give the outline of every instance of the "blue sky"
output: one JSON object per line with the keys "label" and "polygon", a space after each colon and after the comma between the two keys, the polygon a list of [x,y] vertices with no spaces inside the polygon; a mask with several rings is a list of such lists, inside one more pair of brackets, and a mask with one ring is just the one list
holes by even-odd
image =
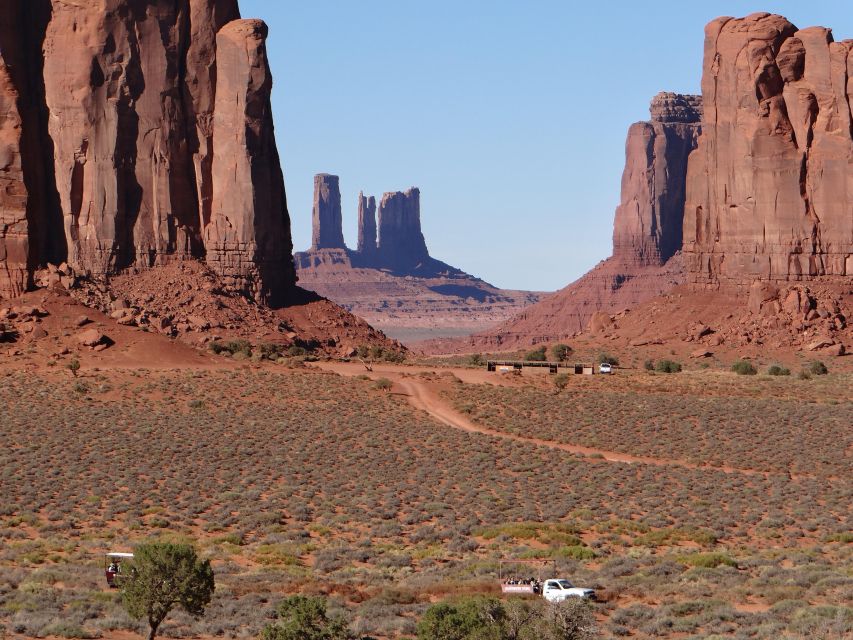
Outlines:
{"label": "blue sky", "polygon": [[618,202],[626,131],[631,122],[648,118],[648,102],[657,91],[699,92],[704,24],[718,15],[743,16],[758,10],[784,14],[797,26],[832,26],[836,40],[853,37],[853,13],[847,0],[765,2],[576,2],[552,0],[358,0],[327,0],[323,3],[240,0],[242,16],[263,18],[270,27],[268,49],[275,80],[273,96],[277,140],[283,164],[296,250],[309,247],[313,174],[323,171],[340,175],[346,240],[356,245],[356,197],[359,190],[373,194],[415,186],[421,187],[422,227],[432,255],[502,287],[547,290],[563,287],[610,254],[613,213]]}

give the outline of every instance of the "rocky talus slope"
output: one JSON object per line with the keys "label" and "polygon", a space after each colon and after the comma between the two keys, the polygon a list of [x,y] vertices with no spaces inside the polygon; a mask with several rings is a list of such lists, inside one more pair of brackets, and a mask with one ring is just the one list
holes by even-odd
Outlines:
{"label": "rocky talus slope", "polygon": [[358,249],[348,249],[343,238],[339,181],[337,176],[319,174],[315,179],[312,248],[294,255],[300,285],[334,301],[393,337],[408,341],[440,336],[469,334],[502,322],[545,296],[537,292],[503,290],[430,256],[421,228],[420,213],[420,191],[415,187],[402,192],[387,192],[381,198],[377,209],[376,198],[360,193],[358,201]]}

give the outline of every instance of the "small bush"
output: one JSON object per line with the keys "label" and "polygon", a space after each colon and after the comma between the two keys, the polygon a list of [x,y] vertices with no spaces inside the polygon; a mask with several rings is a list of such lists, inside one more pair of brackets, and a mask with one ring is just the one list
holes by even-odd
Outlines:
{"label": "small bush", "polygon": [[81,367],[79,360],[74,357],[65,367],[71,372],[74,377],[76,377],[78,372]]}
{"label": "small bush", "polygon": [[825,364],[820,361],[812,361],[808,366],[808,371],[813,375],[828,375],[829,371]]}
{"label": "small bush", "polygon": [[559,343],[552,346],[551,351],[552,357],[557,361],[561,362],[566,361],[570,357],[574,350],[568,345]]}
{"label": "small bush", "polygon": [[810,372],[806,369],[802,369],[802,370],[798,372],[798,379],[803,380],[810,380],[812,376]]}
{"label": "small bush", "polygon": [[544,362],[547,360],[546,353],[546,346],[542,346],[538,348],[527,353],[524,357],[524,361],[537,362]]}
{"label": "small bush", "polygon": [[612,366],[618,366],[619,362],[618,358],[606,353],[600,353],[598,356],[598,363],[604,363],[609,364]]}
{"label": "small bush", "polygon": [[757,370],[755,366],[750,362],[745,360],[738,360],[732,365],[731,370],[740,375],[753,375],[757,374]]}
{"label": "small bush", "polygon": [[555,375],[553,379],[553,383],[557,390],[561,391],[566,388],[570,380],[569,374],[565,373],[560,373]]}
{"label": "small bush", "polygon": [[772,365],[768,370],[768,375],[775,376],[789,376],[791,372],[790,373],[790,369],[785,368],[778,365]]}
{"label": "small bush", "polygon": [[469,356],[468,359],[468,364],[474,366],[478,367],[483,365],[485,361],[484,360],[481,354],[477,353]]}
{"label": "small bush", "polygon": [[644,363],[644,369],[647,371],[654,371],[655,369],[655,362],[651,359],[647,359]]}
{"label": "small bush", "polygon": [[737,562],[728,555],[723,553],[715,552],[697,553],[680,556],[676,559],[682,563],[693,567],[710,568],[715,568],[721,566],[737,567]]}
{"label": "small bush", "polygon": [[668,373],[676,373],[682,371],[682,365],[679,363],[668,359],[664,359],[657,362],[654,367],[655,371],[659,372]]}
{"label": "small bush", "polygon": [[376,380],[375,384],[375,388],[385,391],[389,391],[393,385],[392,381],[388,379],[383,377]]}

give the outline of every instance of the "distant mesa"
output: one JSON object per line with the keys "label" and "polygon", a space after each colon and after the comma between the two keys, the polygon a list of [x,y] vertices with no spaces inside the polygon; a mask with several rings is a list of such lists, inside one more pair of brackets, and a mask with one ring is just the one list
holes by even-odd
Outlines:
{"label": "distant mesa", "polygon": [[[403,192],[397,191],[384,193],[379,205],[377,222],[376,198],[359,193],[358,204],[358,249],[352,252],[346,245],[343,237],[341,196],[338,176],[323,173],[315,175],[312,217],[312,246],[308,254],[327,249],[344,251],[353,265],[366,268],[385,269],[410,275],[414,271],[424,274],[450,272],[453,268],[430,257],[421,228],[420,213],[420,192],[418,188],[412,187]],[[304,252],[297,255],[297,263],[308,255]]]}
{"label": "distant mesa", "polygon": [[376,198],[360,192],[358,198],[358,238],[356,251],[347,248],[342,231],[341,199],[338,176],[318,173],[314,181],[314,204],[312,214],[312,248],[294,255],[299,284],[334,301],[367,320],[393,337],[408,340],[447,335],[465,335],[499,323],[543,297],[542,293],[503,290],[430,256],[421,226],[420,191],[417,187],[384,193],[377,208]]}

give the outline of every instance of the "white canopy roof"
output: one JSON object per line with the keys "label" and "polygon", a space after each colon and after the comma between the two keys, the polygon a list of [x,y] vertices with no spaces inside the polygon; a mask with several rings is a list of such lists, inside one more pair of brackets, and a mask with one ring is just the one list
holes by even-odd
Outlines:
{"label": "white canopy roof", "polygon": [[106,554],[108,557],[125,558],[133,558],[134,554],[132,553],[120,552],[110,552]]}

